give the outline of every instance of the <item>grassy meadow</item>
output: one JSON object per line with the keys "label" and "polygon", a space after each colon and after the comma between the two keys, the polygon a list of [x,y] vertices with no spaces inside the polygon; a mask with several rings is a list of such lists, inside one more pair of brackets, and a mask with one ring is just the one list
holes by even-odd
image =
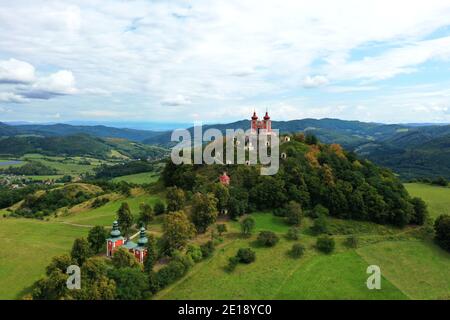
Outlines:
{"label": "grassy meadow", "polygon": [[405,186],[411,196],[415,196],[420,197],[427,203],[430,214],[431,217],[435,218],[442,214],[450,214],[450,187],[443,187],[425,184],[413,183],[406,183]]}
{"label": "grassy meadow", "polygon": [[70,252],[70,249],[75,238],[87,235],[89,228],[78,227],[56,222],[49,222],[32,219],[8,219],[0,218],[0,299],[11,299],[20,298],[33,283],[45,274],[45,268],[50,262],[52,257],[61,254]]}
{"label": "grassy meadow", "polygon": [[159,174],[152,172],[142,172],[144,173],[139,173],[135,174],[122,176],[112,179],[113,182],[119,182],[124,181],[129,183],[138,184],[148,184],[156,182],[159,178]]}

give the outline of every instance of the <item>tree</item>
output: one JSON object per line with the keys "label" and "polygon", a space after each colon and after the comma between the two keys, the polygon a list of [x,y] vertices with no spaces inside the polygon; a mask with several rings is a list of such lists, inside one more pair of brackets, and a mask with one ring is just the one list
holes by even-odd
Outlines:
{"label": "tree", "polygon": [[311,216],[312,218],[316,218],[322,215],[323,216],[327,216],[329,215],[329,211],[327,208],[320,204],[317,204],[313,209],[311,212]]}
{"label": "tree", "polygon": [[227,232],[227,228],[226,224],[218,224],[216,225],[217,231],[218,232],[221,237],[223,233]]}
{"label": "tree", "polygon": [[155,264],[157,260],[158,255],[156,239],[153,235],[148,236],[147,251],[147,255],[144,260],[144,269],[147,273],[148,272],[152,271]]}
{"label": "tree", "polygon": [[242,234],[246,236],[250,236],[255,226],[255,221],[252,217],[248,216],[249,217],[246,217],[242,220],[241,225]]}
{"label": "tree", "polygon": [[75,291],[75,298],[83,300],[113,300],[116,296],[116,285],[114,280],[108,278],[107,273],[108,268],[104,258],[96,257],[91,257],[85,261],[81,269],[82,282],[81,291]]}
{"label": "tree", "polygon": [[320,215],[317,219],[315,219],[313,224],[312,229],[315,234],[320,234],[328,232],[328,224],[327,219],[324,215]]}
{"label": "tree", "polygon": [[211,256],[215,249],[213,241],[208,241],[200,246],[201,254],[202,252],[202,257],[205,259]]}
{"label": "tree", "polygon": [[196,261],[196,263],[202,260],[203,258],[203,254],[201,248],[197,245],[190,244],[187,249],[187,250],[186,254],[190,256],[195,263]]}
{"label": "tree", "polygon": [[147,226],[154,218],[154,213],[152,208],[149,204],[141,203],[140,206],[140,211],[138,221],[139,224],[144,227],[147,228]]}
{"label": "tree", "polygon": [[436,179],[432,181],[432,185],[433,184],[446,187],[448,185],[448,181],[443,177],[440,177],[436,178]]}
{"label": "tree", "polygon": [[425,222],[427,218],[428,214],[427,205],[421,198],[415,197],[411,200],[411,204],[413,205],[414,209],[414,214],[410,222],[419,225],[423,225]]}
{"label": "tree", "polygon": [[438,244],[444,249],[448,251],[450,251],[450,215],[444,214],[446,215],[440,215],[436,220],[434,225],[435,233],[435,239]]}
{"label": "tree", "polygon": [[63,272],[61,273],[66,273],[67,268],[74,263],[74,262],[71,256],[67,254],[63,254],[63,255],[53,257],[51,263],[47,266],[46,271],[46,275],[48,276],[52,273],[56,271]]}
{"label": "tree", "polygon": [[164,204],[161,200],[157,200],[154,206],[154,208],[153,210],[155,215],[159,215],[164,214],[166,209]]}
{"label": "tree", "polygon": [[305,143],[309,145],[316,145],[318,144],[318,140],[316,136],[311,134],[307,134],[305,138]]}
{"label": "tree", "polygon": [[325,253],[330,253],[334,250],[335,246],[335,242],[333,238],[328,236],[322,236],[318,238],[316,244],[317,249]]}
{"label": "tree", "polygon": [[136,268],[140,269],[141,267],[140,263],[137,260],[134,255],[125,248],[121,247],[116,250],[115,251],[112,258],[112,263],[115,268]]}
{"label": "tree", "polygon": [[224,213],[228,208],[228,204],[230,197],[230,193],[228,187],[225,186],[221,183],[216,183],[212,186],[212,190],[214,195],[217,200],[217,208],[220,213]]}
{"label": "tree", "polygon": [[144,299],[148,284],[148,279],[145,273],[141,272],[139,269],[126,267],[127,268],[112,269],[109,273],[110,278],[114,280],[116,284],[116,288],[117,298],[123,300],[137,300]]}
{"label": "tree", "polygon": [[298,240],[299,238],[299,229],[296,227],[290,227],[286,235],[286,238],[290,240]]}
{"label": "tree", "polygon": [[187,243],[188,239],[194,236],[195,232],[195,227],[189,220],[186,214],[182,211],[178,211],[166,215],[163,224],[163,239],[169,251],[175,249],[182,249]]}
{"label": "tree", "polygon": [[209,225],[210,225],[216,221],[218,215],[217,208],[217,200],[212,193],[207,194],[197,193],[193,196],[192,202],[191,219],[199,233],[204,233]]}
{"label": "tree", "polygon": [[54,271],[45,278],[43,278],[34,283],[33,287],[32,294],[33,299],[38,300],[58,300],[68,298],[70,298],[70,294],[66,283],[68,275],[60,271]]}
{"label": "tree", "polygon": [[299,258],[304,255],[305,248],[304,246],[298,243],[294,243],[289,253],[293,258]]}
{"label": "tree", "polygon": [[102,226],[96,226],[89,230],[87,239],[89,243],[89,246],[93,253],[97,254],[98,253],[102,251],[105,247],[106,239],[108,234],[104,227]]}
{"label": "tree", "polygon": [[279,240],[279,238],[274,232],[270,231],[261,231],[259,234],[257,239],[260,244],[267,247],[272,247],[276,245],[276,244]]}
{"label": "tree", "polygon": [[290,201],[287,206],[286,215],[287,222],[292,225],[300,225],[303,217],[303,212],[300,204],[294,201]]}
{"label": "tree", "polygon": [[247,264],[254,262],[256,258],[256,253],[250,248],[240,248],[237,253],[236,256],[239,260],[239,262]]}
{"label": "tree", "polygon": [[166,200],[167,198],[167,211],[169,212],[173,212],[182,210],[184,207],[186,199],[185,200],[185,195],[184,190],[176,187],[171,187],[167,189]]}
{"label": "tree", "polygon": [[118,216],[118,221],[119,225],[125,236],[127,236],[130,228],[132,227],[134,219],[129,206],[127,202],[123,202],[118,210],[117,214]]}
{"label": "tree", "polygon": [[72,260],[73,258],[78,265],[78,266],[82,266],[86,259],[90,257],[92,254],[92,252],[90,248],[89,243],[85,238],[76,238],[74,242],[72,247],[71,254]]}

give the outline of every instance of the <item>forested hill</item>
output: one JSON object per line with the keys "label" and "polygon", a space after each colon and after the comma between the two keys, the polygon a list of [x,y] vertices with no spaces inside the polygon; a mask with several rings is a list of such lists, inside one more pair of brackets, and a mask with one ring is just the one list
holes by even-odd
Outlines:
{"label": "forested hill", "polygon": [[8,125],[0,122],[0,136],[28,135],[51,136],[62,136],[78,134],[82,133],[97,137],[106,137],[126,139],[139,142],[149,138],[155,135],[158,135],[162,132],[144,130],[140,130],[124,128],[117,128],[100,125],[90,126],[84,125],[52,124],[47,125],[41,124],[13,125],[15,126]]}
{"label": "forested hill", "polygon": [[[386,138],[393,135],[402,130],[408,130],[409,127],[402,125],[389,125],[373,123],[368,123],[357,121],[350,121],[335,119],[326,119],[306,119],[286,121],[272,121],[272,128],[280,130],[281,133],[293,133],[301,131],[316,135],[320,140],[326,143],[338,143],[347,148],[350,148],[373,140]],[[213,127],[220,130],[224,133],[226,129],[242,129],[247,130],[250,126],[250,120],[244,120],[226,124],[221,124],[203,125],[203,131]],[[171,145],[171,132],[164,132],[146,139],[143,143],[166,145]],[[189,128],[192,135],[194,128]]]}
{"label": "forested hill", "polygon": [[105,139],[90,136],[86,134],[79,134],[75,135],[54,137],[24,136],[16,136],[4,138],[0,138],[0,155],[21,156],[28,153],[37,153],[54,156],[90,156],[98,158],[124,157],[133,158],[161,158],[168,155],[168,150],[160,147],[145,145],[122,139],[115,139],[111,138]]}
{"label": "forested hill", "polygon": [[292,137],[290,142],[285,142],[280,145],[280,151],[286,154],[286,158],[281,159],[278,173],[272,176],[261,176],[258,166],[238,165],[228,165],[226,169],[231,181],[228,189],[217,182],[225,167],[206,165],[174,165],[169,160],[162,175],[162,180],[168,187],[175,186],[186,191],[212,192],[219,201],[228,198],[228,212],[232,218],[248,212],[275,210],[277,215],[284,216],[283,208],[291,201],[297,202],[304,211],[318,211],[317,206],[324,208],[319,211],[327,211],[333,216],[345,219],[364,220],[384,224],[390,224],[402,227],[407,224],[422,224],[425,218],[424,212],[420,210],[421,200],[411,198],[401,182],[393,173],[342,149],[339,145],[318,143],[311,139],[305,139],[304,134],[297,134]]}
{"label": "forested hill", "polygon": [[429,126],[409,129],[408,131],[400,132],[390,137],[359,145],[355,150],[359,154],[370,159],[379,164],[391,168],[402,177],[406,179],[415,178],[433,178],[443,176],[450,180],[450,124],[443,126]]}

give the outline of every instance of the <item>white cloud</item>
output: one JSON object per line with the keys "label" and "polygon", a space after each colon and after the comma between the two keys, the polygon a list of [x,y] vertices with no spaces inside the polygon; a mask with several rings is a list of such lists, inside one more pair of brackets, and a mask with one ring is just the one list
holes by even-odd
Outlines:
{"label": "white cloud", "polygon": [[21,96],[11,92],[0,92],[0,102],[9,103],[24,103],[28,101],[27,99]]}
{"label": "white cloud", "polygon": [[[72,101],[71,106],[87,96],[101,96],[102,102],[93,107],[100,108],[118,101],[132,113],[145,109],[149,117],[173,117],[184,105],[193,114],[221,119],[235,118],[241,113],[240,106],[259,104],[264,100],[277,102],[277,97],[294,96],[301,90],[300,85],[310,88],[333,84],[305,93],[312,95],[318,92],[323,93],[323,99],[334,98],[333,94],[341,92],[376,91],[368,89],[379,85],[366,85],[364,81],[380,81],[401,75],[413,75],[424,63],[432,60],[448,61],[450,42],[442,33],[432,34],[450,25],[450,4],[448,0],[409,1],[403,0],[282,1],[256,0],[241,1],[237,0],[187,3],[183,1],[123,1],[77,0],[42,2],[18,0],[0,3],[0,56],[29,62],[38,68],[36,79],[28,80],[29,86],[23,86],[14,94],[28,96],[31,104],[44,105],[32,98],[49,98],[62,95],[75,97],[66,97],[64,101]],[[322,114],[314,111],[318,108],[332,108],[335,102],[311,101],[291,108],[303,108],[295,115]],[[71,71],[61,71],[49,76],[49,71],[62,69]],[[355,80],[360,84],[347,86],[348,80]],[[121,96],[135,97],[133,103]],[[178,106],[179,108],[167,108],[161,113],[161,107]],[[18,16],[28,23],[17,23]],[[387,101],[382,108],[389,108],[391,102]],[[226,113],[215,110],[221,108],[228,108]],[[376,90],[381,96],[384,90]],[[350,103],[339,101],[341,105]]]}
{"label": "white cloud", "polygon": [[26,62],[14,59],[10,58],[12,59],[6,60],[0,60],[0,84],[4,83],[11,84],[30,83],[35,80],[35,68],[30,64]]}
{"label": "white cloud", "polygon": [[69,95],[77,93],[77,89],[75,86],[75,79],[71,71],[61,70],[46,77],[40,78],[29,88],[23,89],[22,95],[28,98],[37,99],[48,99],[54,96],[63,95]]}
{"label": "white cloud", "polygon": [[161,105],[166,106],[178,106],[190,104],[191,102],[188,98],[182,95],[176,95],[176,96],[168,98],[165,99],[161,101]]}
{"label": "white cloud", "polygon": [[328,80],[325,76],[315,75],[317,76],[307,76],[303,81],[303,87],[306,88],[314,88],[322,86],[328,84],[329,81]]}

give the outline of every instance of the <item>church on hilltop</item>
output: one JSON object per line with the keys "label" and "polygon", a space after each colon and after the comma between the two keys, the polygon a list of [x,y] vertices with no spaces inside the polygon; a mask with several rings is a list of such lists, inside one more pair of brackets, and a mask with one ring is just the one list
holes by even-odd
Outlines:
{"label": "church on hilltop", "polygon": [[252,133],[261,134],[270,134],[272,131],[271,120],[267,110],[262,120],[259,120],[255,110],[251,119],[251,131]]}

